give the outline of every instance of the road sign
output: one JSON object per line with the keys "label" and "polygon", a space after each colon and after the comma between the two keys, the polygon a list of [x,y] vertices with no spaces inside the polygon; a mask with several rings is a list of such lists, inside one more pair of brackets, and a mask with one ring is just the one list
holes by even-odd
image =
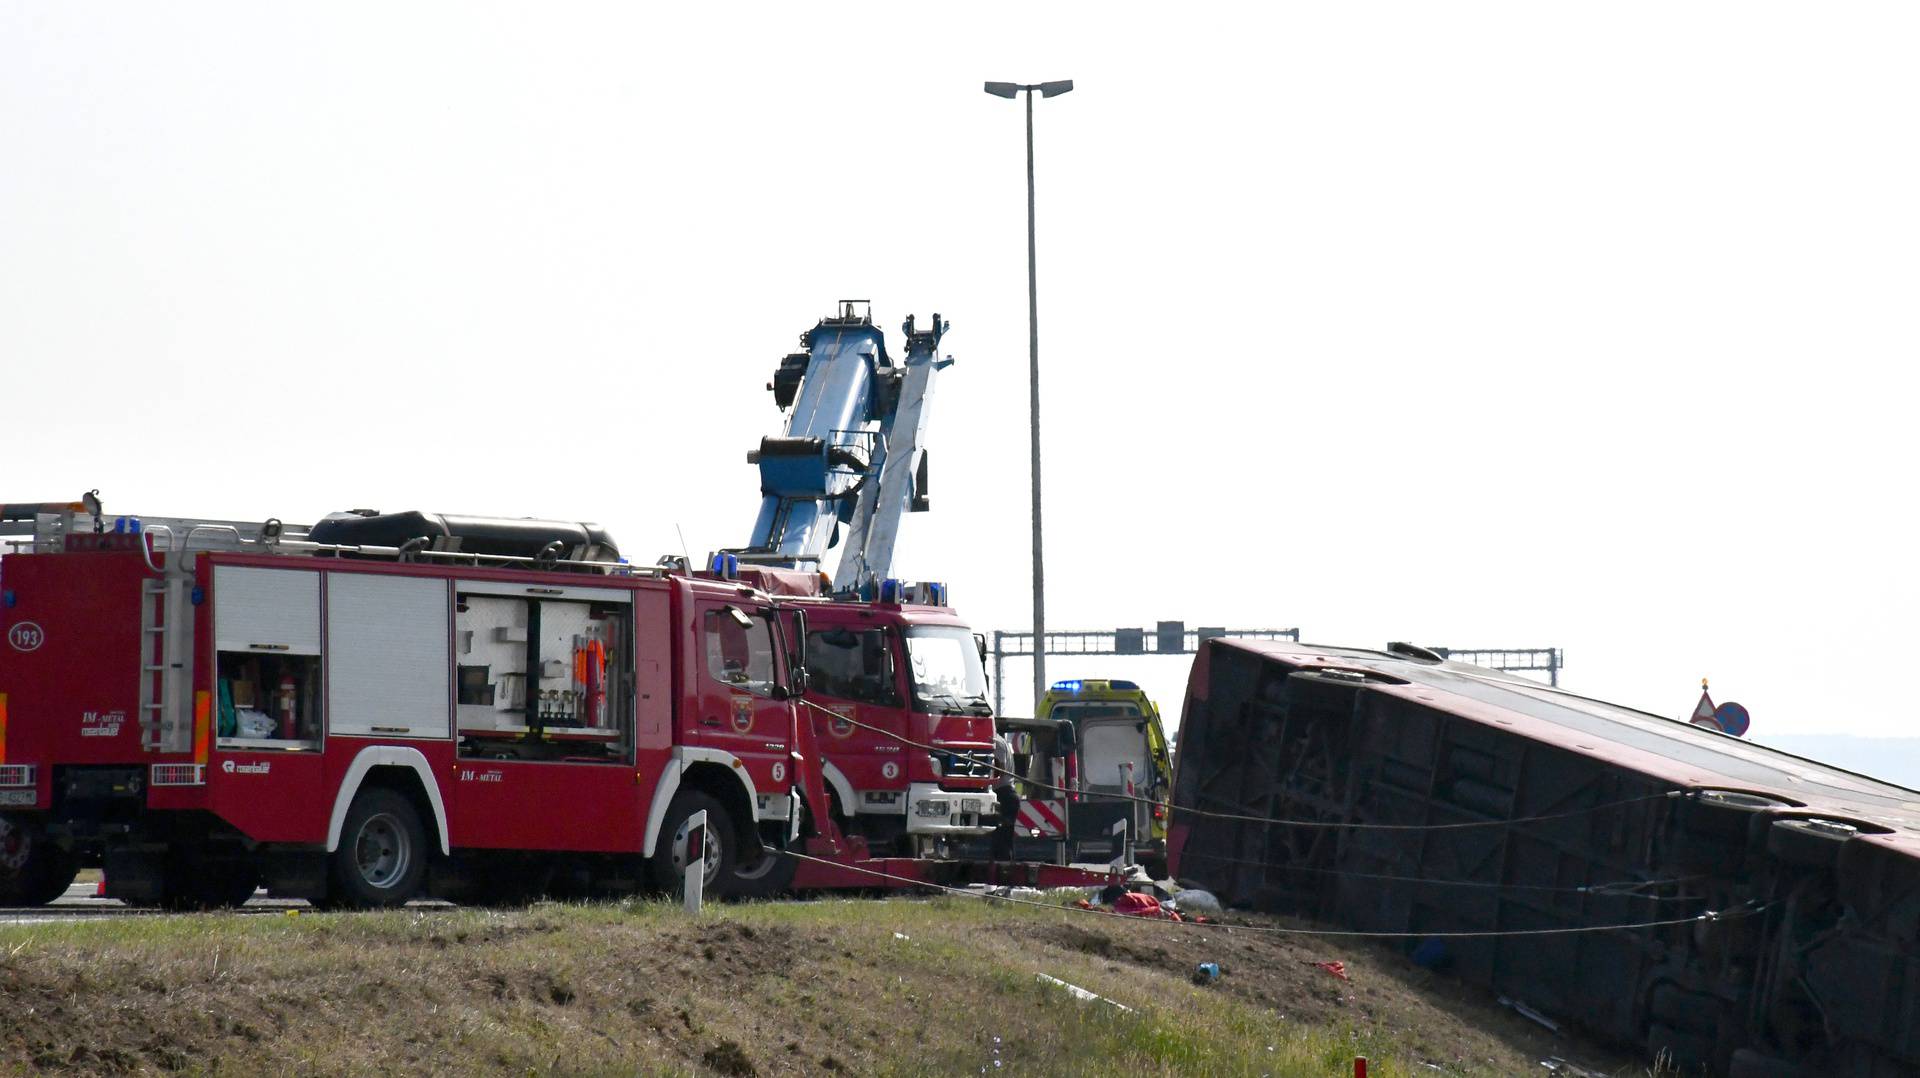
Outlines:
{"label": "road sign", "polygon": [[1736,702],[1729,702],[1719,705],[1714,712],[1714,718],[1723,732],[1736,737],[1744,736],[1750,726],[1750,717],[1746,708]]}

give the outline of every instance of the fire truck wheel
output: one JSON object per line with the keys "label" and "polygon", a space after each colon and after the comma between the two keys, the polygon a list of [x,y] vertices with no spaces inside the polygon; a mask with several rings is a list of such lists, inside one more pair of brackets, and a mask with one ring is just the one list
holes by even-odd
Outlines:
{"label": "fire truck wheel", "polygon": [[70,852],[46,840],[43,832],[35,825],[0,815],[0,905],[41,906],[61,897],[77,875],[78,865]]}
{"label": "fire truck wheel", "polygon": [[749,864],[737,866],[734,870],[732,882],[724,888],[730,897],[747,899],[770,898],[783,894],[790,886],[797,870],[797,861],[782,850],[764,849],[756,860]]}
{"label": "fire truck wheel", "polygon": [[653,882],[659,890],[670,893],[678,890],[686,857],[687,823],[695,812],[703,810],[707,813],[703,894],[709,899],[726,898],[737,881],[733,865],[737,835],[729,814],[717,799],[695,790],[681,790],[671,801],[658,838],[652,861]]}
{"label": "fire truck wheel", "polygon": [[393,790],[375,787],[361,790],[346,817],[338,848],[330,857],[329,904],[362,908],[400,906],[415,896],[422,885],[426,864],[425,832],[410,800]]}

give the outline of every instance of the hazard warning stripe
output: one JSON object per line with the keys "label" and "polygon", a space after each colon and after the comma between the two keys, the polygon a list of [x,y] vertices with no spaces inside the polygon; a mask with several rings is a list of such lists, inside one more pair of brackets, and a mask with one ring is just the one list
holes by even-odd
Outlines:
{"label": "hazard warning stripe", "polygon": [[1067,830],[1065,820],[1066,812],[1064,802],[1056,800],[1030,800],[1021,802],[1016,818],[1019,826],[1053,837],[1063,836]]}

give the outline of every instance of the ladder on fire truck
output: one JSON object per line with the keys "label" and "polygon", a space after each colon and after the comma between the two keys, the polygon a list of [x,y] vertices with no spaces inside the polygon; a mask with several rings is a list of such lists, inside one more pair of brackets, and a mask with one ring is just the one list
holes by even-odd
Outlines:
{"label": "ladder on fire truck", "polygon": [[184,562],[169,562],[162,578],[143,580],[141,689],[139,722],[142,748],[159,752],[182,752],[192,748],[193,722],[187,701],[192,680],[190,667],[192,650],[187,637],[191,582]]}

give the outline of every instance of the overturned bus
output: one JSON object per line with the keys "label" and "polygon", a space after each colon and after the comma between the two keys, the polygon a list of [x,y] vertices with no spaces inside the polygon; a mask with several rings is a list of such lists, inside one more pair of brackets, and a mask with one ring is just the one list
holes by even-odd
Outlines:
{"label": "overturned bus", "polygon": [[1741,1078],[1826,1075],[1872,1078],[1920,1074],[1920,793],[1692,726],[1398,645],[1385,652],[1220,638],[1203,643],[1192,669],[1180,732],[1169,853],[1173,874],[1238,906],[1308,916],[1352,929],[1395,934],[1413,957],[1611,1039],[1665,1054],[1685,1068]]}

